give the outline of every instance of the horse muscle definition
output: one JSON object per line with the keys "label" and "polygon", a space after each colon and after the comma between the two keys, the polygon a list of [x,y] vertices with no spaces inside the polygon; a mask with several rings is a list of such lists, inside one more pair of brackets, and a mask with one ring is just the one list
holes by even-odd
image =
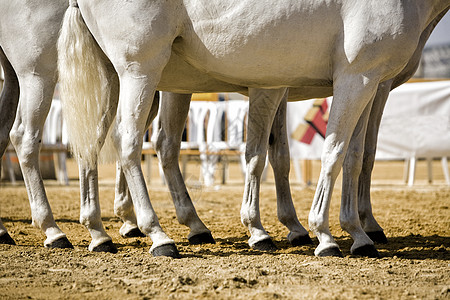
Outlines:
{"label": "horse muscle definition", "polygon": [[[208,0],[136,1],[132,2],[72,0],[66,15],[60,40],[60,74],[66,104],[74,103],[72,109],[66,106],[66,110],[74,111],[83,103],[102,103],[97,120],[103,120],[93,139],[86,144],[73,140],[80,152],[75,152],[85,173],[83,189],[91,214],[82,217],[86,223],[94,223],[99,213],[96,204],[96,160],[98,145],[102,144],[111,124],[111,136],[132,197],[139,228],[153,240],[151,252],[170,255],[177,252],[173,242],[162,230],[150,202],[140,167],[140,154],[141,144],[155,89],[181,93],[220,91],[248,92],[250,97],[249,124],[246,157],[248,165],[241,219],[251,233],[249,243],[252,247],[270,238],[260,224],[258,206],[259,181],[265,159],[270,128],[280,104],[289,89],[289,94],[297,99],[334,95],[334,101],[331,110],[322,158],[322,168],[309,219],[310,228],[319,240],[315,255],[342,255],[329,230],[328,221],[329,204],[335,180],[343,164],[345,177],[340,224],[353,238],[352,253],[370,256],[379,256],[372,241],[364,231],[359,220],[357,200],[365,133],[375,98],[382,98],[402,76],[407,76],[409,62],[414,67],[414,58],[430,23],[450,7],[448,0],[422,1],[368,1],[359,4],[352,0],[320,1],[283,1],[268,12],[266,1],[228,1]],[[70,91],[89,91],[90,81],[86,87],[80,88],[76,71],[99,69],[104,81],[100,84],[96,94],[70,95]],[[117,88],[120,83],[120,92],[116,117],[113,121],[108,92]],[[97,53],[94,64],[82,64],[88,50]],[[99,242],[105,237],[94,228],[93,241]],[[68,118],[69,130],[78,129],[84,137],[79,119],[75,129]],[[81,39],[84,43],[79,54],[72,45],[79,45]],[[117,79],[110,75],[113,69],[117,74]]]}

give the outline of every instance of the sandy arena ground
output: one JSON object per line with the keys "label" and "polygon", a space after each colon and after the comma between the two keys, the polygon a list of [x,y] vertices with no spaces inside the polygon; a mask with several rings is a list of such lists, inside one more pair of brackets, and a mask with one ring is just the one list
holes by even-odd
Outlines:
{"label": "sandy arena ground", "polygon": [[[151,243],[149,238],[122,239],[118,232],[122,222],[113,214],[113,187],[114,165],[103,166],[100,171],[100,192],[103,223],[119,249],[118,254],[92,253],[87,250],[90,238],[86,229],[78,223],[79,197],[76,166],[69,161],[70,186],[60,186],[54,181],[46,181],[46,189],[57,222],[74,246],[74,250],[47,249],[43,247],[44,234],[31,226],[31,216],[25,187],[20,182],[16,187],[4,181],[0,187],[0,214],[5,225],[16,242],[16,246],[0,245],[0,299],[268,299],[450,299],[450,188],[445,185],[439,160],[433,163],[434,181],[430,185],[426,180],[426,162],[419,162],[416,185],[410,189],[403,183],[403,164],[398,162],[376,162],[372,192],[374,214],[385,230],[390,243],[378,246],[382,259],[354,258],[349,252],[352,240],[339,226],[340,183],[336,185],[330,215],[331,230],[344,254],[345,258],[317,258],[313,256],[314,246],[291,247],[286,239],[287,230],[277,221],[275,191],[271,172],[261,190],[261,214],[262,222],[280,249],[273,253],[262,253],[249,249],[247,232],[241,223],[239,213],[243,189],[243,181],[236,164],[230,166],[230,179],[227,184],[205,189],[198,181],[198,164],[190,163],[188,170],[187,183],[199,215],[211,230],[217,242],[213,245],[191,246],[187,241],[188,230],[177,222],[174,209],[166,186],[162,185],[154,165],[149,191],[152,203],[166,232],[175,240],[182,256],[182,259],[154,258],[148,253]],[[296,183],[292,183],[292,192],[299,219],[306,228],[309,209],[314,193],[314,179],[312,188]],[[313,163],[313,179],[318,176],[318,162]]]}

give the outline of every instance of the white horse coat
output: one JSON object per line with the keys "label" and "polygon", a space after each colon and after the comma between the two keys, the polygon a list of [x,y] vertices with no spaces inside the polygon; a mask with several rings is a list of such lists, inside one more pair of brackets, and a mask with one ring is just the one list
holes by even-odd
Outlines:
{"label": "white horse coat", "polygon": [[[372,242],[362,229],[357,212],[357,179],[360,173],[364,138],[373,100],[381,83],[391,80],[403,71],[419,46],[422,33],[436,17],[450,6],[449,0],[420,1],[371,1],[359,2],[350,0],[322,1],[281,1],[275,5],[266,1],[171,0],[167,1],[80,1],[72,1],[62,33],[60,46],[61,78],[66,84],[66,101],[73,104],[72,111],[79,109],[80,99],[89,103],[92,96],[87,93],[82,97],[67,94],[81,79],[75,72],[83,73],[85,55],[77,56],[76,46],[69,53],[65,51],[74,38],[88,38],[83,21],[102,50],[94,60],[98,62],[94,67],[105,65],[103,79],[109,79],[115,89],[117,84],[108,75],[108,68],[114,68],[118,75],[120,84],[119,107],[112,131],[112,135],[132,196],[140,229],[154,240],[152,250],[174,243],[162,230],[149,201],[139,163],[141,141],[155,89],[182,92],[216,90],[241,91],[248,86],[250,98],[259,99],[250,103],[250,121],[247,154],[248,169],[241,219],[251,232],[250,244],[254,245],[269,237],[261,226],[257,209],[258,203],[259,180],[265,156],[271,123],[287,87],[299,98],[322,97],[332,93],[334,97],[330,115],[322,160],[322,169],[309,218],[310,227],[320,241],[315,255],[339,255],[340,251],[328,228],[328,210],[334,183],[346,156],[350,139],[358,141],[346,158],[356,162],[348,172],[352,179],[347,182],[349,194],[343,196],[344,209],[341,213],[341,225],[353,237],[352,253],[373,256],[377,254]],[[95,168],[96,156],[112,120],[106,118],[90,142],[72,139],[78,157],[87,169]],[[100,85],[93,97],[101,103],[96,120],[108,114],[108,97],[101,96],[105,86]],[[175,54],[187,63],[183,66],[170,63]],[[83,49],[98,51],[92,41],[86,40]],[[193,79],[185,79],[185,71],[197,70]],[[83,130],[76,119],[77,130]],[[86,136],[80,131],[78,136]]]}

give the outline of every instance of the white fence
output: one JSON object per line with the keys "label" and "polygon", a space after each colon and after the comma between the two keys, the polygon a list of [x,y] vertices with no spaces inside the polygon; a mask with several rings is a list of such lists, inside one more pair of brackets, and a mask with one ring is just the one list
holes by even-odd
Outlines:
{"label": "white fence", "polygon": [[[450,155],[450,81],[438,81],[434,82],[407,83],[391,92],[385,109],[380,127],[376,159],[387,160],[404,160],[407,164],[410,186],[414,181],[415,162],[419,158],[431,159],[441,158],[446,181],[450,186],[447,159]],[[187,140],[181,143],[182,150],[197,150],[202,162],[202,176],[205,184],[210,185],[214,182],[214,173],[220,156],[229,154],[226,150],[232,150],[234,155],[240,155],[241,166],[244,167],[243,153],[245,148],[245,124],[248,112],[248,102],[244,100],[229,100],[225,101],[193,101],[190,108],[187,129]],[[324,130],[323,125],[327,116],[327,109],[332,103],[332,98],[319,102],[311,100],[288,103],[287,116],[287,126],[291,157],[294,161],[320,159],[324,138],[318,133]],[[68,142],[64,133],[64,127],[61,116],[61,106],[59,100],[54,100],[44,128],[43,148],[54,149],[65,149]],[[65,151],[58,151],[58,175],[59,181],[67,183],[67,174],[65,168]],[[144,148],[151,148],[151,143],[144,143]]]}

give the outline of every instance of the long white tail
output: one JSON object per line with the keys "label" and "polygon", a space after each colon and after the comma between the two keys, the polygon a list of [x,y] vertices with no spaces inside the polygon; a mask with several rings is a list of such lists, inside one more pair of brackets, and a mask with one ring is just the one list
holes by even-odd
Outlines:
{"label": "long white tail", "polygon": [[64,118],[67,126],[69,140],[74,157],[88,166],[94,166],[104,141],[104,123],[104,119],[110,100],[110,91],[107,78],[108,74],[101,51],[83,20],[81,13],[75,1],[71,0],[70,5],[65,14],[58,42],[58,66],[60,89]]}

